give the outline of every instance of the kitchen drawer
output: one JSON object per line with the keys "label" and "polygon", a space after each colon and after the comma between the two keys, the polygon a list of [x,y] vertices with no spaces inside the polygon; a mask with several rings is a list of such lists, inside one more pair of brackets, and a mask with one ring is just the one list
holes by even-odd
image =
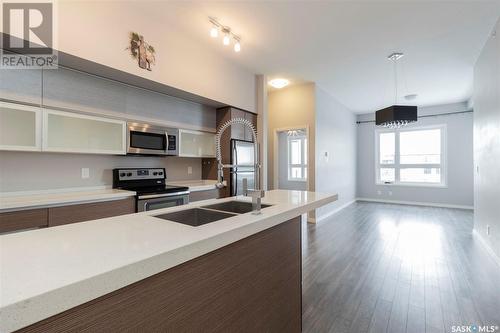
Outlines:
{"label": "kitchen drawer", "polygon": [[25,229],[44,227],[47,227],[48,223],[48,209],[33,209],[31,210],[18,211],[12,212],[0,213],[0,233],[5,232],[15,231]]}
{"label": "kitchen drawer", "polygon": [[54,226],[67,224],[103,218],[127,214],[134,213],[135,211],[135,198],[130,198],[100,202],[65,206],[49,208],[48,219],[48,224],[50,227]]}
{"label": "kitchen drawer", "polygon": [[219,193],[219,189],[210,189],[212,190],[208,190],[200,191],[190,192],[189,199],[190,202],[192,202],[210,199],[215,199],[220,197]]}

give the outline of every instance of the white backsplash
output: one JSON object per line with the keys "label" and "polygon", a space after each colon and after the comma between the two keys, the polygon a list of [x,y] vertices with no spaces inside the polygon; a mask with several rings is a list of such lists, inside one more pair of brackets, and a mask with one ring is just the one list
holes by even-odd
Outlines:
{"label": "white backsplash", "polygon": [[[101,186],[112,186],[112,169],[122,167],[165,167],[168,180],[192,180],[201,179],[201,158],[161,157],[125,156],[49,153],[17,152],[0,151],[0,192],[27,191],[67,188]],[[89,178],[82,179],[82,168],[89,168]],[[188,167],[192,167],[192,174],[188,173]]]}

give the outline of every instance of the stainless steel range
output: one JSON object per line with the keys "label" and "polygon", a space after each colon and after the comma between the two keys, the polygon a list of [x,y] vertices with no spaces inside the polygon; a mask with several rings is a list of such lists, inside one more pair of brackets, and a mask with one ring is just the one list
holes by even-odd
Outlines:
{"label": "stainless steel range", "polygon": [[113,188],[134,191],[136,192],[136,211],[139,212],[181,205],[189,203],[189,187],[173,186],[166,185],[166,173],[164,168],[120,168],[118,169],[113,169]]}

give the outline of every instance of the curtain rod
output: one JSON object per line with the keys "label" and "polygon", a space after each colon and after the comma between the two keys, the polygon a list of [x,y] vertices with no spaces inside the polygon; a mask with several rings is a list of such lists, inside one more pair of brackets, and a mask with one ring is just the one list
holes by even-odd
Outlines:
{"label": "curtain rod", "polygon": [[[450,115],[458,114],[473,113],[473,110],[465,110],[467,111],[448,112],[449,113],[434,114],[417,116],[417,118],[421,118],[434,117]],[[375,123],[375,120],[368,120],[364,121],[356,121],[356,124],[369,123]]]}

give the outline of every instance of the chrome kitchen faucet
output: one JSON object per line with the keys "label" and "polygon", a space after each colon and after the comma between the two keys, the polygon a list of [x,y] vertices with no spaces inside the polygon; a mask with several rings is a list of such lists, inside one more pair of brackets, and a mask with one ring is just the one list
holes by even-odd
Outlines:
{"label": "chrome kitchen faucet", "polygon": [[222,134],[233,124],[240,124],[249,128],[252,134],[254,149],[254,159],[255,189],[248,189],[248,185],[247,178],[243,179],[243,193],[244,195],[252,198],[252,207],[253,209],[252,214],[261,214],[261,200],[265,195],[265,191],[260,189],[260,167],[258,146],[257,139],[257,132],[254,126],[250,121],[243,118],[233,118],[222,124],[217,133],[215,138],[216,150],[216,156],[218,164],[218,171],[217,175],[218,177],[217,188],[221,188],[224,187],[223,180],[223,169],[228,168],[230,169],[235,167],[235,165],[222,163],[221,148],[221,143],[220,143]]}

